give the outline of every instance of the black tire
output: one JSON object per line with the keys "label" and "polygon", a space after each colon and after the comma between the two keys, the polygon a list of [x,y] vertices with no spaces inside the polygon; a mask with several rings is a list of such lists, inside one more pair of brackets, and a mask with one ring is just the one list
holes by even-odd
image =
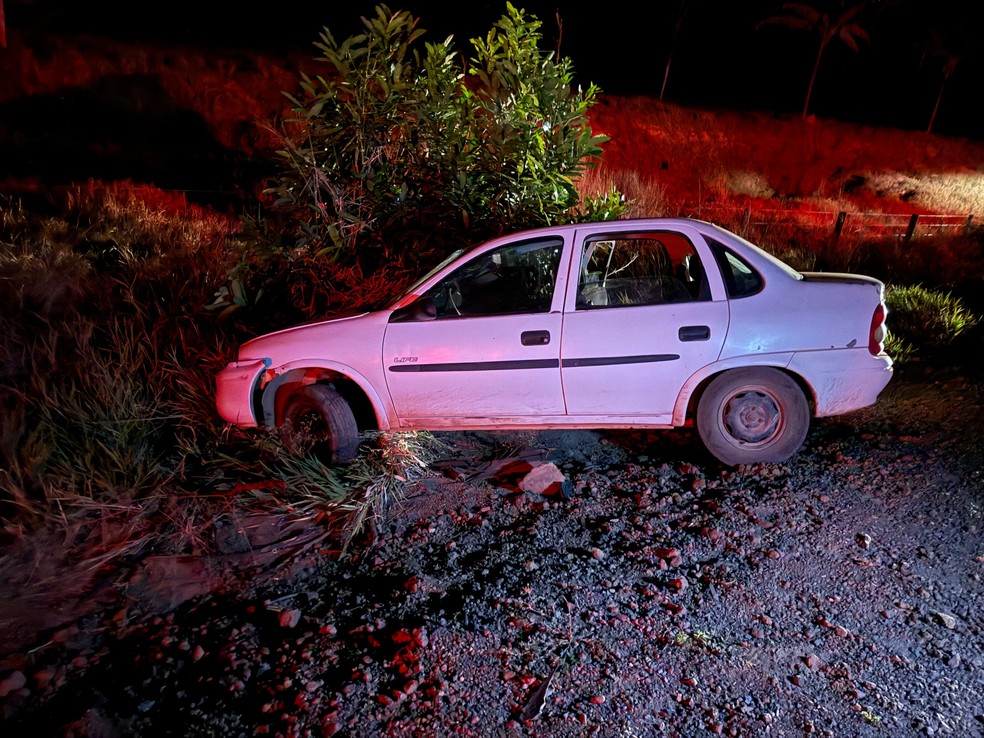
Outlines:
{"label": "black tire", "polygon": [[697,405],[697,428],[703,443],[714,457],[729,466],[762,462],[784,462],[802,447],[809,429],[811,417],[809,404],[802,390],[791,377],[778,369],[765,367],[752,367],[727,371],[712,380]]}
{"label": "black tire", "polygon": [[342,464],[352,461],[357,454],[359,439],[357,423],[349,404],[329,385],[314,384],[302,387],[291,396],[286,405],[280,429],[282,439],[288,451],[295,455],[313,454],[330,464]]}

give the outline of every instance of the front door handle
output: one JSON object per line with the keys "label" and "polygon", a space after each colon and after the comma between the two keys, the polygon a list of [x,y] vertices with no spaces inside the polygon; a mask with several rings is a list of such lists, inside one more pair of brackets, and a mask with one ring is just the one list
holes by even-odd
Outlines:
{"label": "front door handle", "polygon": [[525,331],[521,333],[521,339],[522,345],[526,346],[547,345],[550,341],[550,331],[542,330],[537,331]]}
{"label": "front door handle", "polygon": [[705,341],[710,339],[710,326],[698,325],[696,326],[684,326],[679,329],[678,334],[679,340],[683,342],[690,341]]}

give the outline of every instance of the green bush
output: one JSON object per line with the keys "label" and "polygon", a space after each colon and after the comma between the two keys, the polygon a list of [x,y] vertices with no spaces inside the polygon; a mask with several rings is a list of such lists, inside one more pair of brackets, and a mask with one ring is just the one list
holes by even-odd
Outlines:
{"label": "green bush", "polygon": [[888,307],[888,335],[886,344],[889,354],[901,361],[924,350],[948,346],[978,323],[978,317],[968,310],[960,299],[951,293],[916,285],[889,285],[886,289],[886,303]]}
{"label": "green bush", "polygon": [[[285,234],[284,245],[323,257],[359,256],[361,262],[373,267],[395,260],[429,262],[453,248],[513,230],[583,219],[585,210],[574,182],[599,154],[605,137],[593,135],[585,114],[599,93],[595,86],[574,89],[571,61],[539,50],[541,24],[507,2],[506,12],[485,37],[471,40],[475,55],[463,66],[449,36],[444,42],[419,44],[424,33],[414,16],[379,5],[373,18],[363,19],[365,32],[338,42],[326,27],[317,46],[327,67],[326,76],[302,77],[300,94],[290,97],[297,116],[284,125],[281,171],[267,194],[275,198],[266,224],[270,232]],[[620,211],[620,198],[612,197],[588,204],[588,211],[615,218]]]}

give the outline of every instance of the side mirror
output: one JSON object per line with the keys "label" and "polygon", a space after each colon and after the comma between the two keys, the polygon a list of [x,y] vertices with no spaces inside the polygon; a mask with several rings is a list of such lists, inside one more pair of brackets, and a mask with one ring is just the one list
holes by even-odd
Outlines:
{"label": "side mirror", "polygon": [[408,305],[394,311],[390,317],[389,322],[417,322],[434,320],[437,316],[436,306],[431,298],[426,296],[421,296]]}

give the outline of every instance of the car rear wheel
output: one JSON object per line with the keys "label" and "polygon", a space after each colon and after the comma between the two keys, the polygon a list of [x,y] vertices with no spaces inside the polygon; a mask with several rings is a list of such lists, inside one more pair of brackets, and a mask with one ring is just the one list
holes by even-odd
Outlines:
{"label": "car rear wheel", "polygon": [[805,440],[810,425],[810,408],[803,391],[791,377],[778,369],[762,367],[731,370],[718,376],[709,384],[697,407],[697,428],[703,442],[712,455],[727,465],[785,461],[798,451]]}
{"label": "car rear wheel", "polygon": [[303,386],[291,396],[286,405],[280,431],[285,446],[290,453],[296,455],[314,454],[329,464],[347,463],[355,458],[358,447],[358,427],[353,413],[349,405],[333,387],[320,384]]}

